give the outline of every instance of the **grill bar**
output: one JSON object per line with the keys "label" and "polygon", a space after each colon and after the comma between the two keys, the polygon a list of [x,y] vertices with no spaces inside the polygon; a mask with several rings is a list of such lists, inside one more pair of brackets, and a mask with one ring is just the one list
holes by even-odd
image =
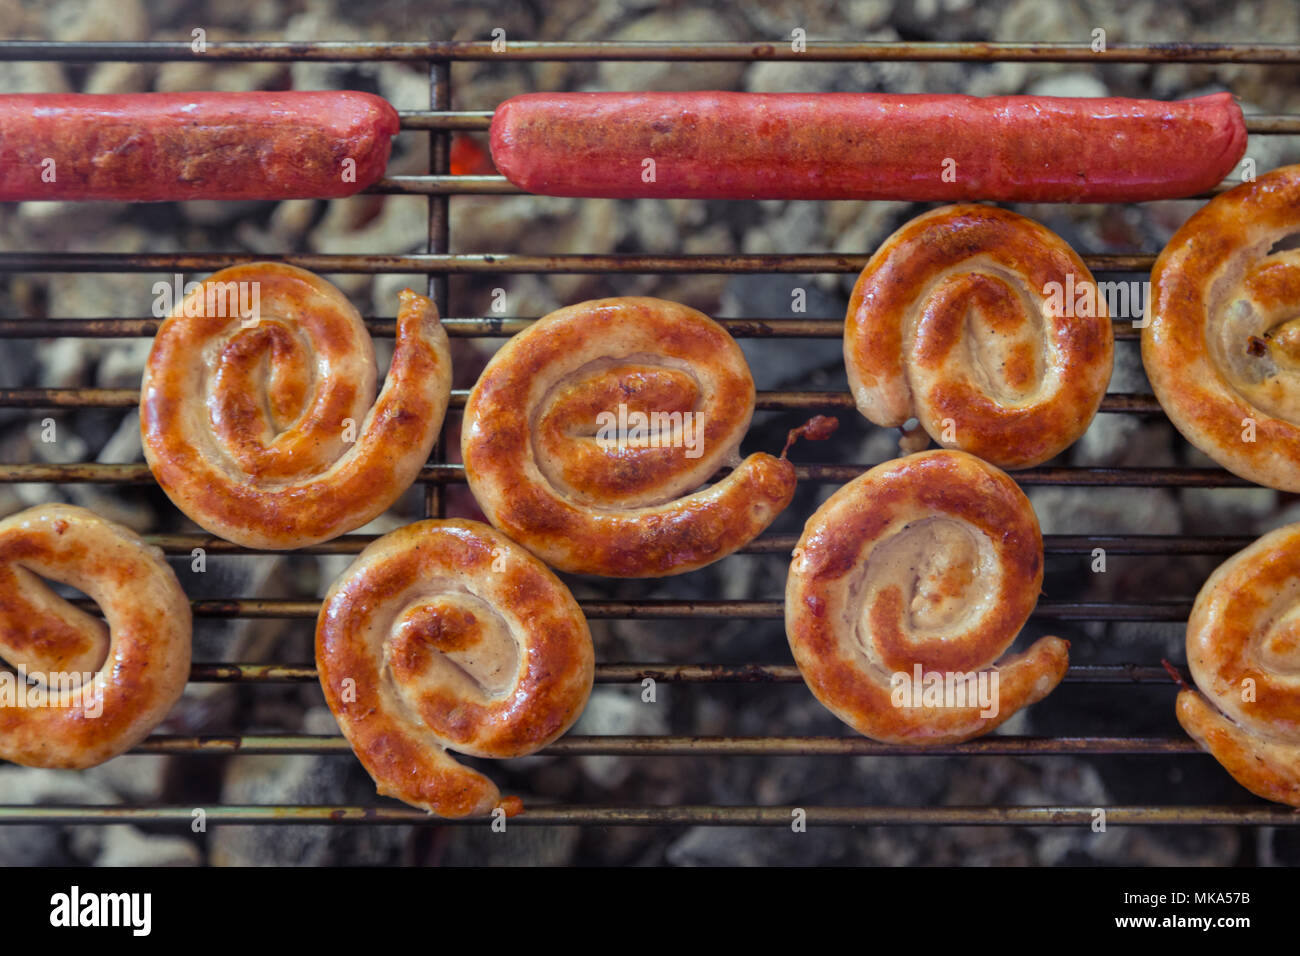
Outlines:
{"label": "grill bar", "polygon": [[193,50],[191,40],[134,42],[78,42],[13,40],[0,42],[0,60],[84,62],[249,61],[355,61],[359,60],[470,61],[775,61],[1052,62],[1300,64],[1300,44],[1243,42],[1223,43],[1113,43],[1096,52],[1089,43],[963,42],[843,42],[808,40],[797,53],[787,36],[772,42],[623,42],[507,41],[500,45],[484,40],[427,42],[277,41],[228,41],[207,43],[202,52]]}
{"label": "grill bar", "polygon": [[[1135,487],[1256,487],[1249,482],[1221,469],[1205,468],[1087,467],[1067,468],[1028,469],[1010,474],[1019,484],[1029,486],[1049,485]],[[0,484],[38,482],[152,485],[153,478],[146,465],[108,463],[26,464],[0,464]],[[843,483],[857,477],[873,465],[795,465],[798,480]],[[462,464],[427,464],[417,479],[423,482],[464,483],[465,478]]]}
{"label": "grill bar", "polygon": [[[467,175],[407,175],[384,178],[367,189],[365,193],[382,194],[442,196],[461,195],[531,195],[509,182],[503,175]],[[1241,180],[1225,180],[1209,191],[1190,196],[1149,199],[1142,202],[1185,201],[1189,199],[1210,199],[1240,185]]]}
{"label": "grill bar", "polygon": [[[447,195],[429,195],[427,199],[427,239],[425,250],[426,254],[446,254],[450,249],[450,201]],[[430,106],[433,111],[448,111],[451,104],[451,75],[450,64],[444,60],[429,63]],[[434,131],[429,134],[430,172],[437,176],[443,176],[450,172],[451,135],[446,131]],[[450,313],[450,277],[444,273],[428,275],[428,294],[435,302],[439,315]],[[427,518],[444,515],[445,499],[442,486],[437,483],[425,483],[424,488],[424,513]],[[431,451],[431,460],[436,463],[445,459],[443,435],[439,434]]]}
{"label": "grill bar", "polygon": [[[271,260],[326,274],[433,273],[468,274],[634,274],[663,273],[667,274],[858,273],[867,265],[870,255],[812,254],[717,255],[577,254],[542,256],[515,254],[439,254],[371,255],[299,253],[271,256],[248,253],[10,253],[0,254],[0,273],[24,272],[51,273],[213,272],[230,266]],[[1155,253],[1131,254],[1091,254],[1081,256],[1090,270],[1106,272],[1148,272],[1155,262]]]}
{"label": "grill bar", "polygon": [[[589,619],[643,619],[666,620],[691,619],[783,619],[783,602],[778,600],[666,600],[578,600],[581,610]],[[1191,608],[1191,600],[1132,603],[1110,602],[1054,601],[1040,600],[1031,615],[1033,619],[1068,621],[1176,622],[1186,620]],[[194,617],[224,619],[315,619],[319,614],[320,601],[264,598],[192,599],[191,607]],[[88,598],[69,602],[87,611],[96,607]]]}
{"label": "grill bar", "polygon": [[[0,339],[58,337],[116,338],[146,337],[155,335],[162,318],[124,318],[87,318],[0,319]],[[802,319],[756,317],[752,318],[720,318],[715,320],[737,338],[842,338],[844,331],[843,320],[818,318]],[[527,328],[535,319],[531,317],[451,317],[440,320],[450,337],[509,337]],[[391,338],[395,337],[395,318],[369,318],[365,321],[371,336]],[[1116,339],[1133,340],[1141,333],[1129,321],[1114,321]]]}
{"label": "grill bar", "polygon": [[[1063,827],[1090,826],[1097,818],[1097,809],[1105,810],[1107,826],[1299,826],[1300,814],[1282,807],[1240,806],[1114,806],[1110,807],[1054,806],[960,806],[956,807],[708,806],[695,805],[630,807],[553,805],[528,807],[525,812],[509,820],[508,826],[750,826],[789,827],[796,811],[804,811],[808,826],[980,826]],[[201,808],[209,825],[366,825],[485,826],[483,819],[441,819],[412,808],[389,806],[316,805],[312,806],[225,805]],[[44,807],[0,805],[0,824],[169,824],[192,825],[198,808],[187,806],[121,807],[88,805]]]}
{"label": "grill bar", "polygon": [[[47,408],[129,408],[139,405],[139,391],[135,389],[67,388],[23,388],[19,389],[0,389],[0,407]],[[850,393],[842,391],[759,391],[756,396],[756,408],[760,410],[807,410],[824,409],[853,411],[856,407]],[[1100,411],[1150,414],[1163,412],[1154,395],[1115,393],[1103,397]],[[469,393],[468,388],[451,391],[450,408],[463,410]]]}
{"label": "grill bar", "polygon": [[[595,682],[603,684],[639,683],[648,678],[660,682],[693,684],[734,683],[772,683],[799,684],[802,678],[796,666],[784,664],[741,664],[612,663],[595,665]],[[315,664],[281,664],[212,662],[192,664],[190,681],[205,683],[246,683],[255,684],[310,683],[319,679]],[[1173,687],[1169,673],[1161,666],[1119,665],[1071,666],[1065,678],[1066,683],[1159,684]]]}
{"label": "grill bar", "polygon": [[[1110,737],[1047,738],[1006,736],[987,736],[963,743],[922,747],[880,743],[864,737],[774,736],[744,737],[577,735],[568,734],[537,753],[552,756],[809,756],[836,757],[859,756],[1058,756],[1069,755],[1208,756],[1190,738]],[[352,755],[351,747],[343,735],[212,735],[192,736],[152,735],[131,751],[136,754],[243,755]]]}
{"label": "grill bar", "polygon": [[[432,109],[422,110],[398,111],[402,130],[453,131],[484,131],[489,130],[494,111],[460,111]],[[1266,119],[1287,120],[1286,116],[1274,116]]]}
{"label": "grill bar", "polygon": [[380,180],[363,192],[374,194],[445,196],[458,195],[527,195],[523,191],[509,182],[504,176],[494,175],[411,175],[388,177]]}
{"label": "grill bar", "polygon": [[[1099,547],[1109,555],[1231,555],[1256,540],[1248,536],[1119,535],[1044,535],[1045,551],[1050,554],[1089,555]],[[145,540],[172,555],[190,555],[197,547],[209,555],[246,555],[267,553],[259,550],[247,548],[217,537],[196,533],[145,535]],[[295,554],[355,554],[376,539],[376,535],[351,534],[297,550]],[[789,555],[797,542],[797,535],[772,535],[760,537],[742,549],[740,553]]]}

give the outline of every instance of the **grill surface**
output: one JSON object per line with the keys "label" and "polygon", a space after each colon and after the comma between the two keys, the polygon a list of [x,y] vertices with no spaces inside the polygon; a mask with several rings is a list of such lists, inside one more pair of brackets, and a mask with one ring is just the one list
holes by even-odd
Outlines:
{"label": "grill surface", "polygon": [[[209,272],[237,263],[274,258],[322,273],[424,273],[443,315],[450,315],[447,276],[474,273],[855,273],[869,255],[450,255],[450,195],[518,193],[502,176],[449,175],[450,131],[487,129],[490,111],[451,111],[451,63],[458,60],[861,60],[1300,64],[1300,44],[1113,44],[1099,54],[1087,44],[981,43],[808,43],[806,52],[793,53],[786,44],[712,43],[512,43],[501,53],[486,42],[425,43],[211,43],[200,56],[186,42],[84,43],[0,41],[0,60],[117,61],[214,60],[418,61],[429,63],[430,109],[401,112],[403,131],[428,130],[432,144],[429,174],[382,179],[370,192],[428,196],[428,242],[424,255],[78,254],[39,252],[0,255],[0,272]],[[747,755],[892,756],[1079,755],[1184,756],[1200,753],[1188,738],[990,736],[962,744],[922,749],[883,744],[859,737],[762,736],[746,737],[568,735],[543,752],[555,755]],[[1096,808],[1076,806],[847,807],[805,806],[809,825],[1080,826],[1093,822]],[[512,825],[707,825],[788,827],[794,807],[777,806],[551,806],[533,803]],[[1044,468],[1014,473],[1023,485],[1214,488],[1251,486],[1220,468]],[[206,809],[213,824],[448,824],[411,808],[384,806],[219,806]],[[791,664],[604,663],[597,664],[597,683],[638,683],[644,679],[680,683],[798,684],[801,677]],[[342,736],[281,735],[193,736],[154,735],[135,752],[172,755],[287,754],[351,754]],[[1253,536],[1046,535],[1048,554],[1088,555],[1097,547],[1117,555],[1227,555],[1247,545]],[[1110,806],[1105,813],[1113,825],[1298,825],[1300,815],[1287,808],[1252,804],[1240,806]],[[591,600],[580,602],[590,618],[780,619],[780,601]],[[0,806],[0,824],[191,823],[192,807]],[[0,320],[0,339],[53,337],[119,338],[152,336],[160,319],[91,317]],[[1034,618],[1062,621],[1182,621],[1191,607],[1188,601],[1116,602],[1040,601]],[[0,464],[0,482],[151,484],[145,464],[14,464]],[[125,408],[137,405],[135,389],[2,388],[0,407],[52,409]],[[258,684],[316,681],[313,664],[195,662],[192,682]],[[197,618],[315,618],[319,602],[233,596],[192,602]],[[720,320],[736,338],[840,338],[843,322],[825,319],[733,318]],[[1068,683],[1167,685],[1170,677],[1156,660],[1136,664],[1071,666]],[[847,391],[759,392],[759,410],[853,410]],[[529,317],[453,316],[443,320],[451,337],[507,337],[527,326]],[[147,537],[169,554],[249,555],[257,552],[202,534],[162,534]],[[444,486],[465,481],[462,466],[445,463],[438,447],[422,475],[427,516],[445,514]],[[1103,272],[1149,271],[1153,253],[1082,256],[1090,269]],[[870,466],[855,464],[811,464],[798,467],[800,480],[842,484]],[[1103,413],[1159,414],[1159,406],[1150,394],[1109,394],[1102,406]],[[1246,119],[1251,135],[1300,134],[1300,115],[1253,115]],[[793,535],[768,534],[742,550],[784,561],[796,541]],[[375,538],[355,533],[301,551],[305,554],[353,554]],[[393,337],[392,318],[368,318],[372,335]],[[1129,322],[1115,322],[1117,340],[1133,340],[1139,335]],[[463,408],[466,392],[456,391],[451,408]]]}

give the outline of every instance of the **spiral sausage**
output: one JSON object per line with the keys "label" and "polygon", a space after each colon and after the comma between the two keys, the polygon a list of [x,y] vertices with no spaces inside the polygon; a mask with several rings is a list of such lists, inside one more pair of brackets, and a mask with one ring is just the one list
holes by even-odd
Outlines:
{"label": "spiral sausage", "polygon": [[[407,289],[400,294],[396,345],[388,378],[377,398],[374,350],[358,312],[338,289],[309,272],[282,264],[260,263],[222,270],[198,285],[163,322],[149,356],[143,382],[140,411],[145,456],[156,479],[174,503],[203,529],[248,547],[290,550],[323,541],[361,526],[383,512],[415,481],[436,439],[449,401],[451,376],[448,342],[433,302]],[[253,322],[226,305],[233,289],[248,290],[242,301],[259,303]]]}
{"label": "spiral sausage", "polygon": [[1085,431],[1101,403],[1112,369],[1113,336],[1107,308],[1085,263],[1059,237],[1041,225],[1009,211],[982,205],[956,205],[930,211],[899,228],[874,254],[855,285],[847,312],[844,351],[850,386],[861,414],[880,426],[900,426],[915,416],[927,434],[946,447],[960,448],[1006,469],[1037,465],[1064,450]]}
{"label": "spiral sausage", "polygon": [[740,349],[722,327],[698,311],[664,300],[632,297],[585,302],[551,313],[511,339],[491,360],[467,399],[461,449],[471,489],[490,522],[555,567],[566,571],[618,577],[663,576],[693,570],[730,554],[765,529],[794,496],[795,471],[787,460],[760,453],[750,455],[722,480],[690,495],[724,464],[734,464],[755,405],[754,383]]}
{"label": "spiral sausage", "polygon": [[583,710],[593,684],[594,658],[588,625],[569,591],[540,561],[500,533],[482,523],[463,520],[425,520],[387,534],[367,547],[330,589],[318,618],[315,656],[328,705],[380,793],[449,818],[486,813],[499,805],[517,812],[518,799],[503,800],[492,781],[454,761],[446,749],[480,757],[509,758],[530,754],[563,734]]}
{"label": "spiral sausage", "polygon": [[1300,807],[1300,524],[1292,524],[1267,534],[1217,568],[1199,592],[1188,622],[1186,643],[1190,669],[1199,691],[1186,688],[1177,695],[1176,714],[1184,729],[1247,789],[1267,799]]}
{"label": "spiral sausage", "polygon": [[1158,258],[1152,273],[1151,318],[1142,335],[1142,359],[1158,400],[1178,430],[1197,448],[1232,472],[1254,482],[1290,492],[1300,492],[1300,278],[1300,248],[1271,252],[1274,243],[1300,230],[1300,164],[1278,169],[1212,199],[1178,230]]}
{"label": "spiral sausage", "polygon": [[[786,589],[786,630],[795,661],[814,695],[835,715],[864,735],[890,743],[940,744],[963,741],[992,730],[1018,710],[1043,698],[1059,683],[1068,665],[1068,642],[1044,636],[1023,653],[999,660],[1027,619],[1037,599],[1043,575],[1043,548],[1038,522],[1027,498],[1006,474],[966,453],[934,450],[881,464],[835,492],[809,519],[794,554]],[[949,690],[949,696],[930,696],[934,686]]]}
{"label": "spiral sausage", "polygon": [[[161,553],[129,530],[75,506],[52,504],[31,508],[0,521],[0,658],[17,672],[0,673],[0,758],[29,766],[71,769],[92,767],[128,750],[148,735],[164,718],[181,695],[189,675],[191,648],[191,605]],[[96,602],[106,621],[84,612],[55,594],[42,579],[57,581],[80,590]]]}

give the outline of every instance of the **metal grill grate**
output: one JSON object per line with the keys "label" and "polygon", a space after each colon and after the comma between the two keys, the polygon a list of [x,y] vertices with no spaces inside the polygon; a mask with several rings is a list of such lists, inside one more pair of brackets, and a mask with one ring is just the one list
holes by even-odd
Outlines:
{"label": "metal grill grate", "polygon": [[[287,255],[274,258],[320,273],[423,273],[444,317],[450,315],[447,276],[474,273],[855,273],[868,255],[449,255],[449,196],[518,193],[502,176],[449,175],[450,132],[488,128],[490,111],[451,111],[451,62],[476,60],[695,61],[738,60],[854,61],[859,60],[1299,64],[1300,44],[1113,44],[1098,54],[1087,44],[977,43],[808,43],[804,53],[776,43],[512,43],[501,53],[486,42],[424,43],[212,43],[199,55],[186,42],[96,43],[0,41],[0,60],[109,61],[336,61],[403,60],[429,64],[430,109],[400,113],[403,131],[428,131],[431,143],[429,174],[384,178],[369,192],[427,196],[428,240],[424,255]],[[568,735],[543,751],[555,755],[712,755],[937,756],[1186,755],[1200,752],[1188,738],[992,736],[936,749],[894,746],[858,737],[759,736],[743,737]],[[805,807],[809,825],[1080,826],[1093,821],[1093,806],[843,807]],[[532,806],[511,825],[790,825],[792,806]],[[268,256],[236,254],[72,254],[37,252],[0,255],[0,272],[206,272]],[[1250,486],[1224,470],[1204,468],[1048,468],[1014,473],[1023,485],[1213,488]],[[300,735],[154,736],[134,751],[150,755],[347,754],[344,737]],[[218,806],[207,809],[211,823],[316,824],[454,823],[395,806]],[[597,683],[667,682],[760,684],[800,682],[794,665],[600,663]],[[1136,535],[1047,535],[1047,553],[1084,556],[1099,547],[1123,556],[1227,555],[1247,545],[1252,537]],[[1125,806],[1106,807],[1108,822],[1117,825],[1298,825],[1300,816],[1284,806]],[[590,618],[780,619],[780,601],[581,601]],[[190,823],[191,807],[0,806],[0,824]],[[120,338],[152,336],[161,321],[153,318],[80,317],[0,320],[0,339],[53,337]],[[0,481],[142,485],[154,481],[144,464],[0,464]],[[1129,603],[1042,601],[1034,617],[1062,621],[1182,621],[1191,607],[1187,601]],[[132,408],[139,398],[134,389],[0,388],[0,408]],[[315,682],[314,665],[205,662],[193,664],[191,681],[248,684]],[[315,618],[318,601],[234,597],[193,602],[195,616],[221,618]],[[840,338],[842,321],[754,317],[719,320],[737,338]],[[1141,665],[1072,665],[1065,681],[1073,683],[1166,684],[1169,675],[1154,661]],[[846,391],[759,392],[759,410],[853,410]],[[444,486],[465,481],[462,466],[446,463],[439,447],[421,474],[427,516],[445,514]],[[450,316],[443,322],[452,337],[507,337],[527,326],[529,317]],[[214,556],[258,553],[204,534],[160,534],[147,539],[175,556],[201,547]],[[1155,254],[1083,256],[1090,270],[1149,271]],[[861,473],[867,465],[815,464],[797,468],[801,481],[842,483]],[[1154,395],[1109,394],[1101,407],[1106,413],[1159,414]],[[1300,134],[1300,116],[1256,115],[1246,118],[1251,135]],[[375,538],[354,533],[295,553],[354,554]],[[742,550],[749,554],[788,555],[796,538],[772,533]],[[393,337],[392,318],[367,319],[372,335]],[[1138,337],[1129,322],[1115,322],[1117,340]],[[463,408],[466,392],[456,391],[451,408]]]}

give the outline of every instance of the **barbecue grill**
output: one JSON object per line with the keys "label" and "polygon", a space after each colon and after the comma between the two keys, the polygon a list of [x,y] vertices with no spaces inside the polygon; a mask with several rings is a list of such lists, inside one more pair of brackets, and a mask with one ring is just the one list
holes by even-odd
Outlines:
{"label": "barbecue grill", "polygon": [[[504,338],[527,326],[527,317],[461,316],[449,299],[448,276],[477,273],[855,273],[865,265],[870,249],[859,255],[578,255],[449,254],[451,195],[517,193],[502,176],[449,175],[450,133],[488,129],[491,112],[451,110],[451,63],[472,60],[696,61],[727,60],[854,61],[858,60],[1300,64],[1300,44],[1113,44],[1097,53],[1087,44],[983,43],[808,43],[801,53],[784,43],[587,43],[517,42],[381,43],[213,42],[199,55],[186,42],[88,43],[0,41],[0,59],[74,62],[202,60],[241,61],[410,61],[429,65],[429,110],[401,112],[402,131],[427,131],[432,145],[428,173],[384,178],[370,192],[427,196],[427,251],[410,255],[77,254],[38,251],[0,255],[0,272],[206,273],[237,263],[275,258],[320,273],[426,273],[450,336]],[[945,755],[974,761],[983,756],[1123,755],[1158,760],[1200,753],[1188,738],[1093,736],[1037,737],[999,735],[923,750],[855,737],[790,736],[773,726],[768,736],[565,736],[543,752],[555,755],[870,756]],[[649,792],[640,806],[530,804],[509,826],[791,826],[793,806],[660,806]],[[902,825],[1088,826],[1096,817],[1092,805],[980,806],[804,806],[809,826]],[[367,806],[215,806],[205,808],[210,824],[422,824],[483,826],[483,821],[448,821],[376,800]],[[1022,485],[1206,488],[1250,487],[1249,483],[1217,468],[1037,467],[1012,475]],[[1072,534],[1045,537],[1048,556],[1106,553],[1168,559],[1191,555],[1229,555],[1254,539],[1245,536]],[[765,684],[801,681],[793,664],[629,663],[598,661],[596,682],[742,683],[758,694]],[[153,735],[134,752],[195,758],[217,754],[347,754],[350,747],[341,735]],[[1159,802],[1105,807],[1108,825],[1300,825],[1300,813],[1250,800],[1243,791],[1238,805],[1171,805]],[[591,619],[780,619],[780,600],[584,600],[582,608]],[[190,824],[191,806],[0,806],[0,824]],[[123,338],[151,336],[160,319],[79,316],[0,320],[0,338]],[[1034,616],[1055,621],[1183,621],[1191,607],[1188,600],[1133,603],[1042,600]],[[154,481],[145,464],[1,464],[0,481],[142,485]],[[75,388],[0,388],[0,408],[133,408],[139,399],[135,389]],[[193,665],[191,681],[254,684],[316,681],[314,665],[203,661]],[[318,602],[234,595],[194,602],[195,617],[314,619]],[[738,317],[719,320],[737,338],[839,339],[843,322],[818,318]],[[1168,685],[1170,677],[1155,657],[1130,665],[1073,665],[1067,683]],[[857,414],[847,391],[759,391],[758,409]],[[446,461],[440,447],[420,474],[427,516],[444,515],[446,486],[464,482],[463,467]],[[204,534],[174,533],[148,537],[169,555],[257,553]],[[1143,272],[1154,263],[1156,249],[1142,254],[1082,256],[1090,269],[1102,272]],[[802,482],[840,484],[858,475],[870,465],[828,462],[797,467]],[[1100,409],[1107,414],[1157,414],[1160,408],[1150,394],[1108,394]],[[1251,115],[1246,120],[1251,135],[1300,134],[1300,115]],[[788,562],[795,536],[768,534],[743,551],[773,562]],[[350,534],[293,554],[354,554],[374,536]],[[366,321],[373,336],[394,336],[393,319],[371,318]],[[1130,321],[1115,322],[1118,341],[1138,338]],[[466,392],[455,391],[451,408],[463,408]]]}

